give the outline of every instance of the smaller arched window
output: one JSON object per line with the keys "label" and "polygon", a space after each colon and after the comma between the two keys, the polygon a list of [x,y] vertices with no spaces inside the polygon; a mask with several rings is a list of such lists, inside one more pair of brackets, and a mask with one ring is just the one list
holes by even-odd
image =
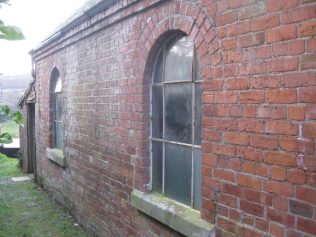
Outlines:
{"label": "smaller arched window", "polygon": [[59,71],[55,71],[55,73],[53,73],[53,78],[54,84],[52,88],[52,100],[53,120],[53,130],[54,148],[58,149],[63,150],[64,146],[64,130],[62,118],[63,111],[62,90],[62,81],[60,77]]}

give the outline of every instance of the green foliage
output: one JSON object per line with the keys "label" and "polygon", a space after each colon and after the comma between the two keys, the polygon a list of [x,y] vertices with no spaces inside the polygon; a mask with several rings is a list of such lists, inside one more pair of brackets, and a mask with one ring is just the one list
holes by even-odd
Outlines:
{"label": "green foliage", "polygon": [[0,19],[0,39],[11,40],[20,40],[24,39],[24,36],[21,30],[17,27],[8,25],[7,27]]}
{"label": "green foliage", "polygon": [[9,114],[11,110],[9,106],[8,105],[4,105],[4,107],[3,105],[0,111],[0,112],[2,116],[4,115],[8,115]]}
{"label": "green foliage", "polygon": [[23,114],[19,111],[13,112],[8,105],[5,105],[1,107],[0,114],[2,116],[10,118],[12,120],[19,125],[23,126],[24,120]]}
{"label": "green foliage", "polygon": [[[9,40],[20,40],[24,39],[24,36],[20,28],[19,28],[15,26],[5,25],[3,21],[0,18],[0,39]],[[1,4],[8,4],[9,6],[9,0],[0,0],[0,7],[1,9]]]}
{"label": "green foliage", "polygon": [[[0,114],[1,116],[9,119],[13,121],[17,124],[21,126],[23,126],[24,120],[22,113],[20,111],[14,112],[12,112],[9,106],[5,105],[1,107]],[[5,132],[0,134],[0,143],[3,144],[7,144],[12,143],[12,134],[8,133],[9,132]]]}
{"label": "green foliage", "polygon": [[24,118],[21,112],[19,111],[12,113],[10,116],[11,119],[16,123],[21,126],[23,126],[24,120]]}
{"label": "green foliage", "polygon": [[0,135],[0,143],[5,144],[13,143],[12,142],[13,140],[11,134],[7,133],[3,133],[1,134]]}

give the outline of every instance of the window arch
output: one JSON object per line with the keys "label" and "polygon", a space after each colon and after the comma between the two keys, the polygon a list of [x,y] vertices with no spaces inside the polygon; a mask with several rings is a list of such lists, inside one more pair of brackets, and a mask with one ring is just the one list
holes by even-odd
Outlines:
{"label": "window arch", "polygon": [[62,118],[63,114],[63,109],[62,88],[62,82],[59,71],[55,68],[52,73],[52,81],[51,94],[52,104],[51,102],[52,107],[53,129],[53,147],[59,149],[59,150],[63,150],[64,146],[64,130]]}
{"label": "window arch", "polygon": [[172,35],[162,46],[156,58],[153,71],[153,75],[151,87],[151,130],[152,188],[153,190],[182,203],[196,209],[200,209],[201,202],[201,105],[202,81],[199,72],[199,63],[194,46],[194,43],[182,34],[177,33]]}

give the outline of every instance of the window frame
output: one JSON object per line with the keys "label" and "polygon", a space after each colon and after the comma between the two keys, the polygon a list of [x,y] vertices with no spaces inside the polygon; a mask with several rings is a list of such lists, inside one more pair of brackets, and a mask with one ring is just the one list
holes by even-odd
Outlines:
{"label": "window frame", "polygon": [[[173,144],[185,147],[191,147],[191,184],[190,205],[185,204],[193,209],[200,210],[201,206],[201,171],[202,167],[201,162],[202,157],[201,144],[195,144],[195,109],[197,96],[196,95],[196,85],[200,85],[201,95],[202,97],[202,80],[201,75],[197,76],[199,72],[197,52],[192,41],[193,48],[191,80],[170,81],[165,81],[166,54],[168,51],[168,47],[186,37],[187,38],[185,34],[176,32],[178,33],[173,34],[166,40],[158,51],[155,58],[152,74],[150,89],[150,155],[151,167],[150,171],[151,183],[151,187],[152,191],[157,191],[153,189],[153,142],[160,142],[162,145],[162,181],[161,194],[165,196],[165,182],[166,176],[165,172],[166,168],[166,144]],[[172,85],[183,84],[181,83],[191,84],[191,107],[191,119],[192,123],[191,126],[191,143],[185,143],[166,139],[166,120],[165,116],[166,112],[165,93],[165,89],[166,85]],[[153,138],[153,110],[154,106],[153,101],[153,88],[156,86],[162,86],[162,117],[163,121],[162,128],[162,138]],[[198,191],[195,191],[195,172],[194,151],[199,149],[201,154],[199,158],[200,165],[199,186]],[[157,83],[155,82],[156,74],[156,68],[158,63],[162,63],[162,75],[161,82]],[[197,208],[195,205],[195,192],[199,192],[199,202]],[[162,52],[162,62],[158,62],[160,58]],[[199,128],[201,132],[201,122]],[[200,111],[201,115],[202,111]]]}

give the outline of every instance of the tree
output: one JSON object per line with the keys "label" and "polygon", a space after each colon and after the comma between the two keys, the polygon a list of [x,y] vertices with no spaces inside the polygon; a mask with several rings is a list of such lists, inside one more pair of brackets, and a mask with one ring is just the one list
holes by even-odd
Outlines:
{"label": "tree", "polygon": [[[24,35],[18,27],[8,25],[7,27],[1,19],[0,20],[0,39],[9,40],[20,40],[24,39]],[[14,112],[12,112],[9,106],[5,105],[1,107],[0,111],[0,115],[12,120],[18,124],[23,126],[24,121],[22,113],[20,111]],[[7,133],[0,133],[0,144],[3,144],[12,143],[12,138],[11,134]],[[9,0],[0,0],[0,10],[2,6],[2,4],[6,4],[9,5]]]}
{"label": "tree", "polygon": [[[9,40],[20,40],[24,39],[24,35],[23,34],[19,28],[15,26],[5,25],[3,21],[0,18],[0,39]],[[1,9],[3,3],[4,4],[10,5],[9,2],[9,0],[0,0],[0,7]]]}

